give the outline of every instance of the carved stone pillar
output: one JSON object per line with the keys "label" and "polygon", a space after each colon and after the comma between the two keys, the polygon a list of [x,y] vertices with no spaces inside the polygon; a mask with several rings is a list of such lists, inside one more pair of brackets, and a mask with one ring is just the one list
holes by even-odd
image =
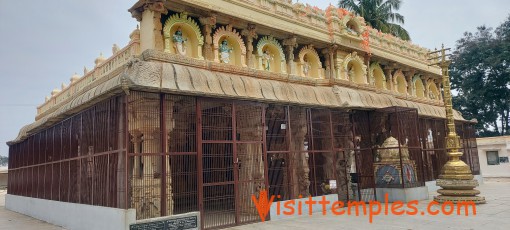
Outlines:
{"label": "carved stone pillar", "polygon": [[441,79],[438,79],[434,80],[434,81],[438,90],[438,100],[442,101],[443,100],[442,87],[442,81]]}
{"label": "carved stone pillar", "polygon": [[162,51],[164,50],[164,44],[162,30],[163,26],[161,22],[161,15],[169,13],[164,4],[165,0],[147,0],[149,1],[139,2],[129,9],[133,17],[137,19],[140,23],[140,46],[142,52],[147,49],[154,49]]}
{"label": "carved stone pillar", "polygon": [[296,36],[292,36],[283,41],[283,46],[284,45],[286,49],[287,63],[287,73],[296,75],[297,73],[294,62],[294,49],[297,48],[298,44],[297,45],[297,40]]}
{"label": "carved stone pillar", "polygon": [[325,58],[326,64],[326,69],[325,78],[328,79],[335,79],[335,72],[333,66],[334,56],[335,50],[336,52],[337,46],[335,45],[324,49],[321,51]]}
{"label": "carved stone pillar", "polygon": [[415,89],[415,85],[414,85],[412,80],[416,72],[415,70],[411,70],[409,71],[405,71],[404,74],[406,78],[407,84],[407,91],[408,95],[414,95]]}
{"label": "carved stone pillar", "polygon": [[[242,184],[239,188],[240,197],[250,197],[254,194],[258,194],[261,189],[265,187],[264,180],[264,170],[263,151],[261,143],[237,143],[237,154],[239,166],[239,180],[247,182]],[[250,105],[239,105],[236,109],[236,124],[237,136],[239,141],[258,141],[262,140],[263,129],[261,116],[262,112],[262,107],[254,107]],[[257,214],[257,209],[251,199],[242,199],[240,207],[242,213],[248,213]]]}
{"label": "carved stone pillar", "polygon": [[[347,193],[351,199],[355,198],[350,180],[350,172],[355,173],[354,151],[351,149],[355,149],[353,141],[353,134],[352,129],[348,126],[342,126],[342,130],[341,130],[344,135],[341,136],[339,142],[341,146],[344,150],[337,153],[336,171],[337,179],[338,177],[337,183],[338,193],[340,200],[347,201]],[[348,123],[350,122],[348,117],[341,123]]]}
{"label": "carved stone pillar", "polygon": [[393,77],[392,72],[393,72],[393,68],[389,67],[385,67],[384,70],[386,76],[387,82],[386,81],[387,87],[387,89],[391,91],[394,91]]}
{"label": "carved stone pillar", "polygon": [[[160,148],[161,144],[160,143],[159,132],[159,128],[156,129],[149,128],[141,130],[143,136],[142,139],[142,153],[156,153],[160,152]],[[142,156],[143,171],[143,175],[146,176],[152,175],[155,179],[156,178],[161,176],[161,165],[160,161],[157,157],[151,156]]]}
{"label": "carved stone pillar", "polygon": [[[134,178],[142,178],[141,165],[141,157],[139,156],[135,156],[134,159],[133,167],[133,171],[132,174]],[[142,140],[141,139],[141,133],[137,132],[138,131],[133,131],[132,133],[133,139],[132,137],[131,141],[133,144],[134,149],[133,153],[137,154],[140,153],[140,145]]]}
{"label": "carved stone pillar", "polygon": [[203,55],[206,60],[208,60],[213,61],[214,59],[213,44],[212,37],[212,31],[214,27],[215,29],[216,23],[216,18],[215,16],[212,16],[208,17],[200,17],[199,20],[202,25],[202,31],[204,38],[204,44]]}
{"label": "carved stone pillar", "polygon": [[369,85],[374,86],[375,86],[375,81],[373,76],[371,76],[370,71],[370,67],[371,53],[366,53],[364,58],[366,67],[366,73],[367,73],[365,77],[366,77],[366,81]]}
{"label": "carved stone pillar", "polygon": [[291,135],[292,142],[290,144],[290,172],[292,176],[291,187],[292,185],[291,192],[297,199],[298,194],[304,197],[310,196],[309,189],[310,183],[309,176],[310,169],[308,162],[309,157],[308,152],[303,152],[308,150],[311,143],[310,143],[304,138],[308,132],[306,122],[306,111],[304,108],[294,107],[290,110],[291,117],[290,119]]}
{"label": "carved stone pillar", "polygon": [[424,94],[425,98],[429,98],[429,88],[427,86],[428,83],[430,78],[429,76],[421,76],[421,79],[424,86]]}
{"label": "carved stone pillar", "polygon": [[249,68],[256,68],[255,63],[253,56],[253,40],[257,38],[258,36],[256,32],[256,25],[254,24],[248,24],[247,28],[242,31],[242,34],[245,38],[246,47],[247,51],[246,58],[246,62]]}
{"label": "carved stone pillar", "polygon": [[330,49],[328,48],[324,48],[326,49],[322,49],[321,53],[324,55],[325,59],[325,78],[328,79],[332,79],[331,66],[331,60],[332,60],[330,56]]}

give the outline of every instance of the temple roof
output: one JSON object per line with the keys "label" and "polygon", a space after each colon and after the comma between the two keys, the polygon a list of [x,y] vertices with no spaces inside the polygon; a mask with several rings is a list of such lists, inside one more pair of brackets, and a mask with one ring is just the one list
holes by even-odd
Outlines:
{"label": "temple roof", "polygon": [[[236,99],[257,101],[271,103],[278,103],[317,107],[324,107],[342,109],[362,109],[367,110],[396,106],[416,108],[421,116],[440,118],[446,118],[445,109],[440,105],[434,105],[400,99],[384,93],[335,85],[319,85],[318,82],[307,84],[300,82],[292,82],[292,79],[282,80],[267,79],[262,72],[253,72],[249,75],[229,73],[216,70],[213,63],[193,66],[189,64],[178,63],[176,56],[153,50],[146,50],[139,58],[132,59],[118,71],[95,82],[85,87],[78,93],[68,98],[57,107],[53,107],[47,111],[35,122],[22,128],[17,138],[7,144],[11,145],[20,142],[32,134],[50,126],[100,101],[112,96],[127,93],[131,90],[141,90],[150,92],[173,93],[183,95],[202,96],[229,99]],[[455,112],[454,116],[455,120],[465,120],[459,113]]]}

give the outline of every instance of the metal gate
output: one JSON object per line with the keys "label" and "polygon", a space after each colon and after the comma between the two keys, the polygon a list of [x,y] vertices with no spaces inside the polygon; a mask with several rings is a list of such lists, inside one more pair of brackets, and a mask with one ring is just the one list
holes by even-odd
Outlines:
{"label": "metal gate", "polygon": [[366,111],[354,111],[351,115],[351,119],[353,126],[353,143],[351,151],[354,151],[356,173],[351,173],[351,180],[355,185],[357,189],[357,197],[353,197],[350,199],[365,201],[376,200],[376,194],[374,172],[372,166],[374,162],[373,156],[375,151],[372,147],[370,117],[370,112]]}
{"label": "metal gate", "polygon": [[199,172],[201,184],[199,194],[202,225],[204,229],[232,226],[249,222],[259,221],[258,213],[250,197],[257,194],[259,190],[266,187],[266,180],[265,149],[263,145],[265,136],[264,128],[264,108],[258,103],[242,103],[208,99],[198,99],[198,136]]}

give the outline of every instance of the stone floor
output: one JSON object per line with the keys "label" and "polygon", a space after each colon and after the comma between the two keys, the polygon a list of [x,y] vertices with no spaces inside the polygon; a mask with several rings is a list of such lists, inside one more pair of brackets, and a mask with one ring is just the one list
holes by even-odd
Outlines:
{"label": "stone floor", "polygon": [[63,228],[32,218],[31,217],[14,212],[5,209],[5,198],[6,190],[0,190],[0,230],[11,230],[15,229],[16,230],[52,230],[63,229]]}
{"label": "stone floor", "polygon": [[[427,215],[421,215],[420,211],[427,210],[428,201],[419,202],[418,206],[419,214],[412,216],[405,216],[385,215],[374,216],[373,223],[369,223],[368,216],[348,216],[346,215],[336,216],[329,213],[325,216],[320,213],[314,213],[313,217],[305,216],[296,217],[296,218],[246,225],[230,228],[232,230],[276,229],[363,229],[466,229],[488,229],[492,230],[503,229],[510,229],[510,182],[492,182],[488,181],[479,187],[488,202],[482,205],[478,205],[476,210],[477,212],[476,216],[457,216],[456,212],[449,216],[443,214],[439,214],[435,216]],[[432,209],[437,211],[437,208]]]}
{"label": "stone floor", "polygon": [[[488,229],[492,230],[505,229],[509,229],[510,223],[510,182],[492,182],[490,181],[485,183],[479,188],[488,201],[487,204],[477,206],[477,216],[457,216],[455,212],[452,216],[447,216],[440,214],[435,216],[427,215],[404,216],[384,215],[374,217],[373,223],[369,223],[368,216],[335,216],[330,213],[324,216],[320,213],[314,213],[313,217],[305,216],[289,219],[246,225],[230,228],[232,230],[276,229],[389,229]],[[9,211],[4,208],[4,202],[5,190],[0,190],[0,230],[9,230],[13,229],[20,230],[39,230],[62,229],[62,228],[35,219],[24,215]],[[429,201],[421,201],[417,207],[419,211],[425,210]]]}

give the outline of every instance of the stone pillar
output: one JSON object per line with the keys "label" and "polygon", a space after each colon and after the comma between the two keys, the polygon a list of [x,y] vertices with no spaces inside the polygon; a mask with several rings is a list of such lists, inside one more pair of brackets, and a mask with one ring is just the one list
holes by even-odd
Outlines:
{"label": "stone pillar", "polygon": [[429,76],[423,76],[423,75],[419,78],[421,78],[424,88],[424,94],[425,98],[429,98],[429,90],[427,86],[429,78]]}
{"label": "stone pillar", "polygon": [[[134,158],[133,169],[133,173],[132,171],[133,178],[140,178],[142,177],[141,168],[141,157],[139,156],[135,156]],[[138,154],[136,153],[140,153],[140,144],[142,140],[141,139],[141,135],[139,132],[135,131],[131,133],[133,137],[131,140],[132,144],[133,142],[134,149],[133,153]]]}
{"label": "stone pillar", "polygon": [[[350,181],[350,173],[356,171],[350,169],[355,168],[354,155],[354,151],[351,149],[354,149],[353,137],[353,133],[350,126],[342,126],[342,131],[343,135],[340,140],[341,147],[345,150],[337,152],[336,173],[338,179],[337,182],[338,193],[341,197],[339,198],[344,201],[347,201],[347,196],[344,194],[349,194],[349,196],[352,200],[355,197],[352,185]],[[347,116],[343,122],[344,123],[348,123],[350,122]]]}
{"label": "stone pillar", "polygon": [[331,58],[329,54],[329,48],[324,48],[326,49],[322,49],[321,52],[323,54],[325,58],[325,79],[332,79],[331,66]]}
{"label": "stone pillar", "polygon": [[[386,81],[387,87],[387,89],[393,92],[394,90],[393,78],[392,71],[393,73],[393,68],[386,66],[384,69],[384,70],[386,77],[387,83]],[[388,86],[389,84],[389,88]]]}
{"label": "stone pillar", "polygon": [[[264,166],[262,144],[260,143],[245,143],[241,144],[237,144],[237,154],[239,165],[239,181],[247,181],[247,183],[241,183],[239,189],[240,197],[244,197],[245,199],[240,200],[241,204],[240,207],[242,213],[248,213],[257,214],[257,209],[254,203],[249,199],[253,194],[257,194],[261,189],[265,187],[264,180]],[[236,128],[239,141],[257,141],[262,140],[262,135],[263,129],[261,116],[262,112],[262,107],[253,107],[249,105],[239,105],[236,109]]]}
{"label": "stone pillar", "polygon": [[325,78],[328,79],[332,80],[336,78],[335,76],[335,72],[333,67],[334,53],[337,47],[338,46],[334,45],[324,49],[321,51],[325,58],[326,71],[325,76],[326,74]]}
{"label": "stone pillar", "polygon": [[298,45],[296,36],[292,36],[282,42],[285,47],[287,59],[287,73],[296,75],[297,73],[294,62],[294,50]]}
{"label": "stone pillar", "polygon": [[348,75],[347,70],[344,69],[343,64],[346,57],[346,56],[350,54],[351,53],[347,50],[339,48],[337,48],[336,51],[336,59],[334,59],[335,71],[336,79],[349,80],[349,76]]}
{"label": "stone pillar", "polygon": [[[156,153],[160,152],[160,146],[159,129],[153,128],[149,128],[141,130],[143,136],[142,139],[142,153]],[[157,157],[153,156],[142,156],[143,171],[143,175],[146,176],[151,175],[156,178],[161,176],[161,165],[160,161]]]}
{"label": "stone pillar", "polygon": [[162,165],[164,158],[160,156],[151,156],[151,153],[160,153],[164,151],[161,147],[161,135],[162,127],[160,127],[161,119],[161,115],[152,111],[159,111],[160,107],[160,101],[153,98],[151,99],[143,99],[130,107],[129,133],[133,136],[134,152],[142,154],[142,156],[134,157],[133,174],[130,185],[131,195],[131,208],[135,208],[137,217],[141,219],[160,217],[162,213],[162,199],[167,199],[167,208],[171,210],[166,212],[166,214],[171,214],[173,209],[171,199],[169,204],[168,197],[171,193],[171,190],[167,190],[167,196],[163,197],[162,176]]}
{"label": "stone pillar", "polygon": [[253,44],[253,40],[257,38],[258,36],[256,32],[256,25],[254,24],[248,24],[247,29],[242,30],[242,34],[245,38],[246,48],[247,49],[246,60],[247,66],[250,68],[256,68],[254,59],[253,58],[253,49],[254,51]]}
{"label": "stone pillar", "polygon": [[212,29],[215,28],[216,24],[216,18],[215,16],[211,16],[209,17],[200,17],[199,20],[202,25],[202,31],[204,38],[204,44],[203,55],[206,60],[208,60],[213,61],[214,59],[213,44],[212,37]]}
{"label": "stone pillar", "polygon": [[291,116],[289,121],[291,130],[290,157],[290,172],[292,175],[291,188],[291,192],[296,198],[300,195],[306,197],[310,195],[309,190],[310,184],[309,175],[310,169],[308,163],[309,156],[307,152],[302,152],[308,150],[311,143],[305,142],[305,137],[308,131],[306,120],[306,109],[298,107],[292,107],[290,112]]}
{"label": "stone pillar", "polygon": [[442,102],[443,98],[443,93],[441,91],[442,81],[439,79],[438,79],[434,80],[434,81],[438,90],[438,100],[441,100]]}
{"label": "stone pillar", "polygon": [[404,73],[406,78],[407,84],[407,94],[410,95],[414,95],[415,89],[415,87],[412,80],[416,72],[415,70],[411,70],[409,71],[405,71]]}
{"label": "stone pillar", "polygon": [[140,42],[141,52],[148,49],[153,49],[163,51],[164,49],[164,43],[163,39],[162,30],[161,15],[169,13],[164,4],[165,0],[146,0],[148,1],[140,2],[136,3],[133,7],[129,9],[133,17],[137,19],[140,23]]}
{"label": "stone pillar", "polygon": [[374,78],[370,73],[370,67],[371,53],[366,53],[364,57],[364,60],[367,62],[365,63],[367,70],[366,68],[366,73],[367,73],[365,77],[366,77],[366,81],[369,85],[374,86],[375,86],[375,82]]}

